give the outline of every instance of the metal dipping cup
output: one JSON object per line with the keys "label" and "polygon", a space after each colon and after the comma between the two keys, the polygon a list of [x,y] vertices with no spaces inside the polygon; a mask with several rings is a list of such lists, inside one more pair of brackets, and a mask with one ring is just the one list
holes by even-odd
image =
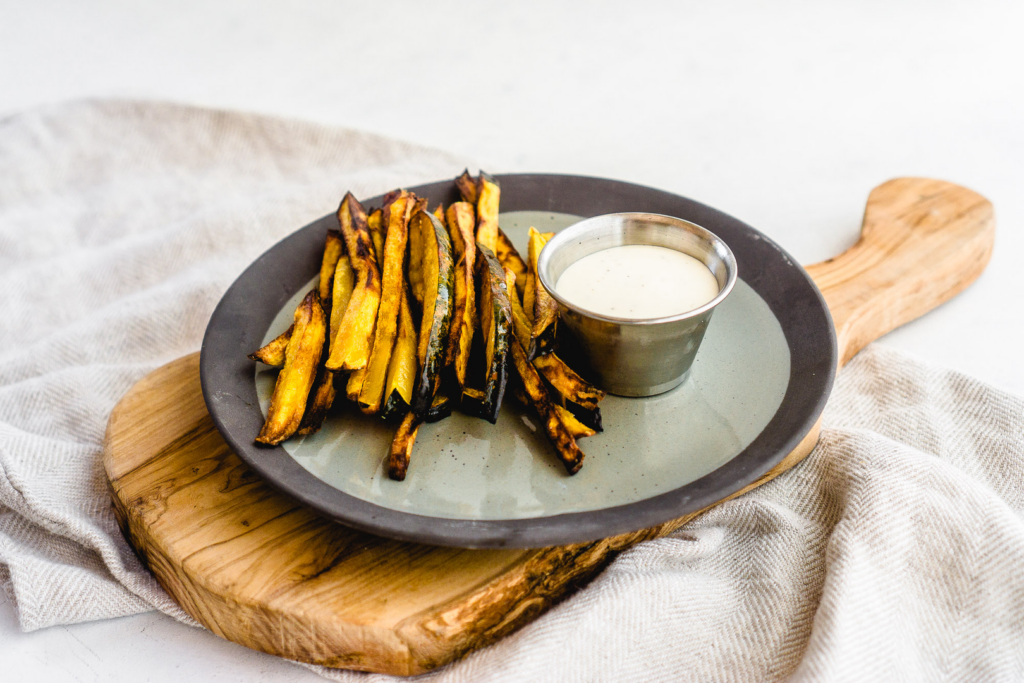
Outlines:
{"label": "metal dipping cup", "polygon": [[[668,216],[646,213],[620,213],[593,217],[574,224],[555,235],[542,250],[538,260],[538,274],[541,282],[559,305],[560,319],[576,336],[601,388],[619,396],[636,397],[652,396],[671,390],[686,380],[714,310],[730,293],[737,278],[736,260],[727,245],[713,233],[691,222]],[[703,262],[717,279],[720,291],[714,299],[699,308],[671,316],[647,319],[629,319],[604,315],[583,309],[559,295],[554,286],[569,264],[596,252],[623,245],[654,245],[678,250]]]}

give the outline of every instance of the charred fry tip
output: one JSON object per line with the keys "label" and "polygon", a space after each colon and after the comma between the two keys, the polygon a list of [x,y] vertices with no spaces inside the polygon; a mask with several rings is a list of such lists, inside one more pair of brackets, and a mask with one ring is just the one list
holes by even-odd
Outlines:
{"label": "charred fry tip", "polygon": [[392,442],[388,459],[388,477],[396,481],[403,481],[407,473],[411,457],[411,453],[415,442],[422,418],[411,412],[404,417]]}
{"label": "charred fry tip", "polygon": [[472,176],[467,168],[455,180],[455,184],[459,191],[462,200],[475,206],[478,198],[477,180]]}
{"label": "charred fry tip", "polygon": [[294,316],[294,330],[288,341],[288,351],[285,355],[283,367],[277,378],[265,421],[255,441],[268,445],[276,445],[291,436],[299,429],[306,409],[308,396],[316,378],[326,338],[326,316],[320,304],[318,288],[314,287],[308,292],[296,309]]}

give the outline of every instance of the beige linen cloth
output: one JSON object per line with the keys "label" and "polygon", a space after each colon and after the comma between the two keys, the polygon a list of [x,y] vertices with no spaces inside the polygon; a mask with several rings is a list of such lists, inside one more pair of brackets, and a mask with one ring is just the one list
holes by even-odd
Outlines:
{"label": "beige linen cloth", "polygon": [[[627,550],[590,585],[514,635],[424,678],[441,681],[862,680],[1024,680],[1024,401],[958,374],[873,345],[841,372],[827,410],[821,442],[804,463],[764,487],[718,507],[674,535]],[[249,262],[283,236],[332,209],[346,189],[362,196],[457,174],[466,163],[449,155],[372,135],[256,116],[153,103],[89,102],[40,109],[0,120],[0,573],[25,630],[156,610],[193,624],[141,567],[117,529],[105,489],[100,453],[106,418],[120,395],[151,369],[198,348],[207,320],[222,292]],[[316,669],[328,677],[349,681],[388,678]]]}

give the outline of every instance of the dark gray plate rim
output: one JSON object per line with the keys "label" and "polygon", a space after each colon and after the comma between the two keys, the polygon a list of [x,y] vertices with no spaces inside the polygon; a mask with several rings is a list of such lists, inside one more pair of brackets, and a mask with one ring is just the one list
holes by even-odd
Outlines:
{"label": "dark gray plate rim", "polygon": [[[259,346],[273,318],[292,295],[318,272],[326,230],[338,227],[333,212],[291,234],[264,253],[229,287],[212,315],[203,340],[200,367],[202,390],[212,421],[233,451],[273,486],[335,521],[370,533],[413,542],[462,547],[537,547],[584,542],[654,526],[716,503],[759,479],[794,449],[819,418],[832,387],[837,359],[837,346],[832,319],[823,298],[806,271],[769,238],[735,218],[685,197],[626,182],[591,177],[548,174],[510,174],[497,176],[502,190],[502,212],[531,210],[567,213],[585,217],[632,210],[675,216],[703,226],[727,241],[737,260],[740,277],[767,303],[783,330],[791,356],[791,374],[783,400],[770,422],[746,449],[721,467],[687,485],[647,499],[603,509],[524,519],[492,520],[447,519],[403,512],[379,506],[337,490],[306,470],[280,447],[257,446],[253,441],[263,422],[255,388],[253,363],[245,356]],[[454,183],[450,180],[409,188],[433,204],[459,201]],[[366,206],[380,205],[381,197],[366,200]]]}

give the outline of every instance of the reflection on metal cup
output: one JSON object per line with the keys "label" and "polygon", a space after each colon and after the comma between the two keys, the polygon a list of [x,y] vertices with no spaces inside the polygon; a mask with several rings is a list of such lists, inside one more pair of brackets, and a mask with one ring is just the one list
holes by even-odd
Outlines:
{"label": "reflection on metal cup", "polygon": [[[563,230],[548,242],[538,258],[538,275],[542,284],[559,304],[561,320],[574,334],[601,387],[613,394],[635,397],[650,396],[671,390],[686,380],[715,308],[731,292],[737,277],[737,264],[728,246],[713,233],[691,222],[672,217],[647,213],[619,213],[588,218]],[[713,300],[695,309],[670,316],[647,319],[618,318],[583,309],[561,296],[554,287],[567,266],[586,256],[602,250],[625,245],[652,245],[678,250],[703,262],[715,277],[720,290]]]}

